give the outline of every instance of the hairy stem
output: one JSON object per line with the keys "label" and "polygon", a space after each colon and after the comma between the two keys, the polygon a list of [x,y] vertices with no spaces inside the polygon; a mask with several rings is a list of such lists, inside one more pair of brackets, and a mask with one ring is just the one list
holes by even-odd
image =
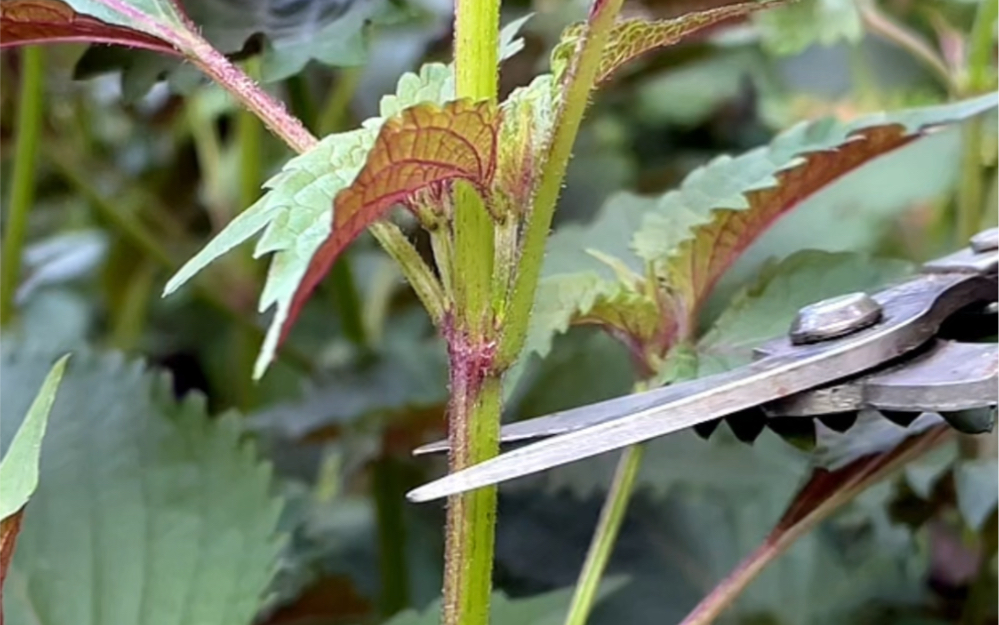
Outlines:
{"label": "hairy stem", "polygon": [[[192,32],[188,33],[183,48],[190,60],[261,120],[266,127],[297,153],[305,153],[319,142],[305,127],[300,120],[289,114],[284,105],[269,94],[245,73],[233,64],[207,42]],[[402,271],[414,288],[436,323],[442,318],[443,305],[439,287],[435,288],[436,279],[431,270],[415,251],[400,229],[386,223],[371,226],[369,230],[387,253],[399,262]]]}
{"label": "hairy stem", "polygon": [[579,129],[599,67],[600,57],[624,0],[594,0],[587,32],[581,43],[573,64],[569,69],[551,143],[534,200],[523,241],[522,253],[509,310],[509,314],[498,358],[498,367],[507,366],[517,358],[526,338],[529,319],[540,274],[545,244],[575,139]]}
{"label": "hairy stem", "polygon": [[36,161],[43,118],[44,52],[40,46],[29,46],[21,49],[21,82],[16,124],[17,132],[10,196],[2,249],[2,265],[0,269],[0,325],[6,326],[12,319],[15,313],[15,300],[20,274],[22,250],[26,234],[28,215],[34,199]]}
{"label": "hairy stem", "polygon": [[[476,189],[465,182],[454,185],[453,245],[450,249],[451,258],[436,258],[439,265],[450,265],[455,308],[445,320],[444,331],[449,350],[450,396],[448,411],[448,429],[451,446],[449,469],[454,472],[493,457],[498,453],[501,401],[501,375],[493,366],[493,330],[490,312],[494,255],[494,223]],[[496,509],[496,488],[491,487],[449,498],[446,523],[443,619],[444,625],[486,625],[489,621]],[[456,0],[455,45],[456,97],[477,100],[496,100],[498,87],[499,0]]]}
{"label": "hairy stem", "polygon": [[604,503],[596,529],[579,576],[570,607],[565,621],[565,625],[585,625],[595,601],[601,578],[605,570],[624,519],[627,508],[636,480],[645,448],[641,445],[633,445],[625,449],[620,456],[612,482],[611,488]]}
{"label": "hairy stem", "polygon": [[[487,487],[449,498],[447,512],[443,620],[444,625],[482,625],[488,623],[494,546],[494,530],[496,511],[496,487]],[[449,457],[451,467],[466,467],[494,456],[498,448],[502,386],[499,376],[482,377],[477,370],[481,363],[475,358],[452,354],[451,397],[449,405],[449,439],[452,451]]]}

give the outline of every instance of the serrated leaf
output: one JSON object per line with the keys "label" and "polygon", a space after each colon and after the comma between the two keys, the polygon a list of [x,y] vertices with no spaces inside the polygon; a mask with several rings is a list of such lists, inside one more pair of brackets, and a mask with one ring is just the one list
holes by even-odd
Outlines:
{"label": "serrated leaf", "polygon": [[[64,376],[43,443],[39,485],[26,512],[7,583],[3,606],[11,625],[150,625],[181,622],[211,625],[239,625],[251,622],[272,574],[279,545],[275,530],[280,504],[270,493],[270,469],[257,459],[235,414],[210,420],[199,397],[177,403],[169,380],[113,355],[77,354]],[[28,402],[24,389],[36,387],[51,362],[49,354],[3,341],[2,443],[6,444]]]}
{"label": "serrated leaf", "polygon": [[[636,284],[642,281],[643,271],[641,262],[628,248],[628,242],[646,212],[652,208],[656,200],[627,193],[613,195],[590,224],[566,224],[548,239],[541,279],[535,297],[528,334],[522,357],[535,353],[543,357],[549,353],[552,336],[565,332],[572,323],[604,323],[618,327],[630,327],[638,333],[655,325],[656,305],[653,299],[636,289]],[[606,257],[619,259],[621,265],[635,272],[630,284],[623,282],[610,264],[590,252],[596,249]]]}
{"label": "serrated leaf", "polygon": [[329,237],[316,251],[291,300],[286,318],[282,320],[279,342],[285,338],[305,302],[345,247],[372,223],[381,218],[395,204],[404,203],[419,191],[456,180],[466,180],[482,190],[490,187],[495,169],[497,132],[500,120],[496,106],[488,101],[474,103],[462,100],[450,102],[441,107],[431,104],[418,105],[405,110],[385,123],[367,156],[366,164],[350,185],[337,194],[332,212],[333,225]]}
{"label": "serrated leaf", "polygon": [[[676,44],[698,31],[723,21],[749,14],[753,12],[785,4],[785,0],[769,0],[762,2],[746,2],[690,12],[676,18],[652,21],[641,19],[632,19],[621,21],[613,26],[602,54],[595,80],[596,84],[604,83],[619,68],[643,54],[655,49]],[[578,23],[570,26],[565,30],[552,53],[553,65],[557,77],[565,66],[565,62],[574,53],[577,46],[585,35],[587,27],[585,23]]]}
{"label": "serrated leaf", "polygon": [[9,47],[21,45],[60,42],[96,42],[142,48],[173,55],[180,55],[179,51],[168,41],[135,29],[131,24],[119,25],[107,23],[76,10],[60,0],[5,0],[0,6],[0,47]]}
{"label": "serrated leaf", "polygon": [[3,487],[0,491],[0,603],[2,603],[3,589],[18,534],[20,530],[24,507],[38,485],[38,471],[41,447],[49,416],[69,355],[56,362],[46,377],[0,462],[0,483]]}
{"label": "serrated leaf", "polygon": [[953,123],[997,107],[996,93],[946,105],[869,115],[847,124],[830,119],[800,125],[778,136],[771,144],[734,158],[723,155],[688,175],[679,189],[665,194],[645,219],[633,242],[637,254],[655,266],[655,273],[667,286],[669,300],[663,315],[672,319],[681,339],[685,338],[684,331],[695,328],[702,303],[720,276],[749,245],[779,217],[828,184],[880,156],[904,146],[938,126]]}
{"label": "serrated leaf", "polygon": [[738,293],[710,330],[698,341],[699,375],[707,375],[743,364],[750,360],[752,349],[764,341],[786,334],[798,310],[803,306],[831,297],[855,291],[874,291],[901,279],[912,271],[912,266],[903,261],[877,258],[851,253],[836,253],[807,250],[792,255],[779,262],[769,264],[763,268],[756,282]]}
{"label": "serrated leaf", "polygon": [[765,48],[776,54],[785,55],[797,54],[811,45],[820,44],[827,46],[841,41],[858,42],[863,35],[863,25],[855,0],[800,0],[755,16],[755,21],[760,32]]}
{"label": "serrated leaf", "polygon": [[974,460],[962,460],[954,467],[954,485],[958,509],[968,526],[977,531],[981,530],[989,516],[995,511],[999,500],[999,467],[995,458]]}
{"label": "serrated leaf", "polygon": [[[242,213],[204,248],[187,262],[167,283],[163,294],[170,294],[214,260],[263,230],[263,234],[255,250],[255,257],[270,253],[274,255],[265,286],[260,298],[259,309],[264,312],[276,304],[276,310],[255,367],[254,376],[259,378],[272,358],[290,310],[294,294],[317,250],[329,238],[332,226],[330,209],[337,194],[352,184],[363,168],[386,118],[402,114],[406,109],[422,103],[431,103],[443,106],[454,98],[454,75],[452,67],[441,64],[423,65],[418,73],[405,73],[398,81],[395,93],[384,96],[380,103],[381,117],[368,119],[358,130],[328,136],[309,152],[288,161],[280,173],[265,183],[268,192],[257,202]],[[505,27],[501,36],[502,53],[511,54],[515,49],[515,36],[521,20]]]}
{"label": "serrated leaf", "polygon": [[4,486],[0,493],[0,520],[8,518],[24,506],[38,485],[38,467],[41,447],[51,409],[69,357],[68,354],[57,361],[42,383],[37,395],[28,410],[0,462],[0,481]]}

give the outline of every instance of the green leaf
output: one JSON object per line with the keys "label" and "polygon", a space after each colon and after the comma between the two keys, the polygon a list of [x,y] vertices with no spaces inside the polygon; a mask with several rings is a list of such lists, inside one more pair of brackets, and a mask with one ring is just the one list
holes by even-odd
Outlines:
{"label": "green leaf", "polygon": [[[261,377],[272,359],[284,326],[292,311],[295,294],[318,250],[331,237],[333,198],[352,185],[361,172],[384,124],[407,109],[425,103],[443,105],[454,99],[454,75],[452,67],[441,64],[426,64],[417,73],[405,73],[398,81],[395,93],[384,96],[380,103],[380,116],[366,120],[359,129],[327,136],[313,149],[288,161],[281,172],[265,183],[266,194],[232,221],[204,248],[188,261],[166,284],[164,295],[172,293],[214,260],[263,231],[254,253],[255,257],[274,254],[259,304],[260,311],[276,308],[254,369],[254,378]],[[513,23],[503,30],[501,44],[503,54],[512,54],[517,50],[515,36],[521,20]]]}
{"label": "green leaf", "polygon": [[[555,625],[562,623],[572,597],[574,588],[560,590],[526,598],[511,599],[501,592],[494,593],[490,601],[491,615],[490,621],[496,625]],[[397,615],[388,621],[386,625],[437,625],[440,621],[440,602],[438,601],[421,612],[410,610]],[[599,593],[601,598],[615,591],[625,583],[623,578],[611,578],[603,583]]]}
{"label": "green leaf", "polygon": [[4,486],[0,491],[0,520],[8,518],[22,508],[28,501],[38,484],[38,468],[42,442],[47,425],[50,412],[69,357],[65,355],[51,369],[9,445],[0,465],[0,481]]}
{"label": "green leaf", "polygon": [[632,244],[640,257],[653,264],[656,276],[665,284],[668,298],[662,317],[675,328],[676,340],[687,340],[696,327],[701,307],[716,282],[742,252],[776,220],[837,179],[887,153],[900,148],[941,125],[960,121],[996,107],[999,97],[994,93],[952,104],[868,115],[847,124],[831,119],[798,125],[775,138],[770,144],[734,158],[723,155],[691,173],[677,190],[665,194],[645,219]]}
{"label": "green leaf", "polygon": [[[176,402],[169,378],[148,372],[140,363],[126,363],[119,355],[76,354],[64,377],[43,444],[39,485],[26,512],[5,590],[4,609],[11,624],[70,625],[148,625],[183,622],[210,625],[242,625],[252,621],[274,569],[279,543],[275,531],[281,503],[270,494],[270,467],[258,461],[235,414],[209,419],[200,396]],[[5,340],[2,347],[2,433],[5,446],[28,402],[24,389],[37,387],[51,361],[49,354]]]}
{"label": "green leaf", "polygon": [[173,43],[177,43],[182,40],[183,34],[187,29],[183,16],[176,3],[170,0],[63,0],[79,13],[91,16],[105,22],[139,30]]}
{"label": "green leaf", "polygon": [[699,375],[706,375],[738,366],[750,361],[752,349],[766,340],[781,336],[787,332],[798,310],[803,306],[831,297],[855,291],[874,291],[899,280],[911,272],[913,268],[904,261],[874,258],[862,254],[801,251],[777,263],[771,263],[763,269],[756,282],[738,293],[710,330],[698,341]]}
{"label": "green leaf", "polygon": [[954,483],[958,509],[968,526],[977,531],[981,530],[989,516],[995,511],[999,500],[999,467],[995,458],[986,458],[975,460],[962,460],[954,467]]}
{"label": "green leaf", "polygon": [[537,290],[528,333],[522,357],[535,353],[543,357],[549,353],[553,335],[565,332],[571,323],[590,322],[631,328],[636,331],[654,324],[656,309],[654,300],[635,288],[643,279],[642,263],[628,248],[630,238],[645,214],[655,206],[656,200],[627,193],[613,195],[590,224],[566,224],[548,239],[541,281]]}
{"label": "green leaf", "polygon": [[765,48],[776,54],[785,55],[797,54],[806,48],[816,44],[829,45],[843,41],[854,43],[859,41],[863,35],[863,25],[855,0],[799,0],[785,6],[757,14],[755,20],[763,41]]}

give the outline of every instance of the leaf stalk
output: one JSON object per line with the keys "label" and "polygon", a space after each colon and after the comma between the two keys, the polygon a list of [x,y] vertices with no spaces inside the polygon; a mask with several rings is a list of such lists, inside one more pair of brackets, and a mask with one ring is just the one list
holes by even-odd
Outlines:
{"label": "leaf stalk", "polygon": [[2,249],[2,265],[0,269],[0,325],[7,326],[15,315],[15,300],[20,276],[22,251],[27,231],[28,215],[34,200],[36,163],[44,111],[43,96],[45,66],[43,49],[39,46],[27,46],[21,50],[21,76],[20,95],[17,113],[17,135],[11,185],[11,192]]}

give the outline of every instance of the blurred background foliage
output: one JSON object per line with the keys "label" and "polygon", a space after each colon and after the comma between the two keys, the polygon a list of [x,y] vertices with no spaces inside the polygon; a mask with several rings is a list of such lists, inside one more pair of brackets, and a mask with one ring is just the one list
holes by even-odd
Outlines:
{"label": "blurred background foliage", "polygon": [[[367,237],[356,243],[320,288],[271,371],[256,385],[249,376],[262,333],[255,302],[265,274],[248,249],[220,261],[175,298],[159,298],[165,279],[261,191],[261,185],[291,155],[262,126],[188,66],[146,52],[66,45],[46,49],[43,128],[22,284],[17,294],[20,323],[5,335],[5,349],[50,353],[83,349],[120,351],[170,373],[175,396],[201,390],[212,414],[235,410],[274,467],[275,489],[286,502],[278,524],[286,538],[259,622],[274,625],[378,623],[398,614],[392,624],[436,623],[442,564],[442,508],[404,503],[406,490],[444,471],[440,460],[412,459],[409,450],[443,434],[447,360],[440,340],[392,263]],[[799,121],[947,101],[953,97],[977,4],[969,0],[805,0],[640,60],[598,94],[582,128],[555,225],[588,224],[611,192],[624,188],[645,193],[664,191],[716,155],[746,151]],[[959,444],[952,443],[865,494],[795,546],[757,579],[725,619],[739,624],[870,623],[925,625],[968,619],[970,601],[992,609],[969,613],[995,621],[995,444],[991,436],[976,461],[955,465]],[[767,431],[750,447],[724,428],[708,442],[688,433],[652,443],[593,624],[677,623],[771,528],[809,471],[809,457]],[[212,41],[265,83],[317,134],[348,129],[376,112],[377,102],[403,71],[449,56],[451,3],[441,0],[186,0],[183,4]],[[961,173],[962,129],[955,127],[930,136],[829,186],[769,230],[724,277],[705,313],[711,320],[767,266],[807,248],[922,261],[955,247],[954,193]],[[595,458],[502,488],[496,567],[498,624],[559,623],[599,512],[614,458]],[[509,394],[508,419],[523,418],[628,392],[636,378],[629,355],[608,336],[582,327],[557,338],[550,356],[529,361]],[[505,1],[504,23],[533,11],[524,31],[526,48],[502,68],[505,93],[542,71],[562,27],[586,15],[582,0]],[[4,185],[10,179],[20,78],[17,50],[2,54],[2,171]],[[646,0],[625,5],[629,14],[667,17],[712,5],[715,0]],[[995,118],[983,122],[986,203],[996,206]],[[900,32],[941,50],[942,68],[898,45]],[[93,356],[93,366],[119,378],[123,364]],[[35,392],[9,385],[4,371],[4,396]],[[149,411],[166,410],[161,397]]]}

